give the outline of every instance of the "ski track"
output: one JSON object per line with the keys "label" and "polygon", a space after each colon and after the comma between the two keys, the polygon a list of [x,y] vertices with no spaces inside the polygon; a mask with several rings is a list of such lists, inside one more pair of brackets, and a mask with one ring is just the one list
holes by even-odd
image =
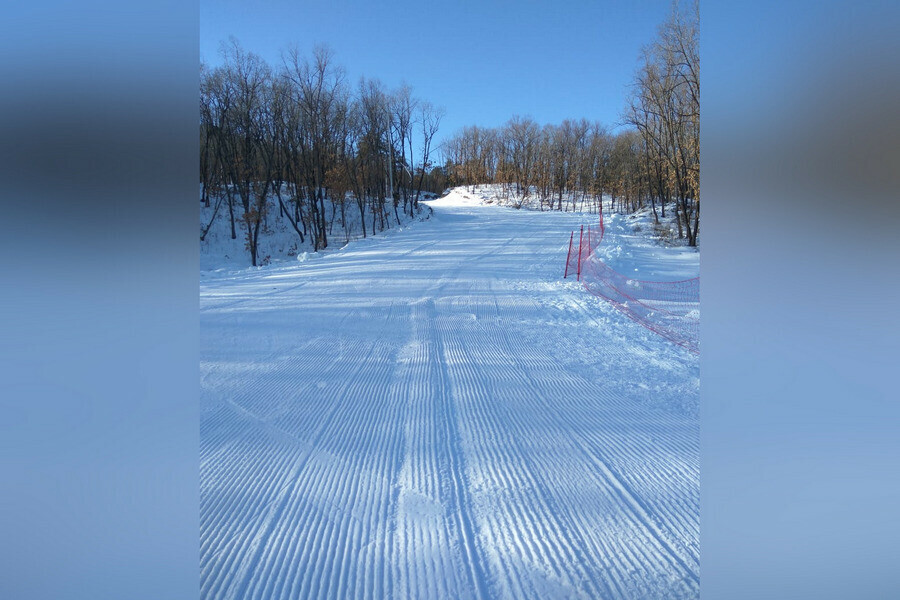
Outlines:
{"label": "ski track", "polygon": [[201,598],[699,598],[699,426],[696,414],[637,397],[633,381],[659,373],[674,385],[699,375],[696,359],[586,295],[579,285],[559,282],[570,230],[590,217],[435,202],[435,217],[395,235],[358,242],[324,257],[293,265],[210,278],[201,282]]}

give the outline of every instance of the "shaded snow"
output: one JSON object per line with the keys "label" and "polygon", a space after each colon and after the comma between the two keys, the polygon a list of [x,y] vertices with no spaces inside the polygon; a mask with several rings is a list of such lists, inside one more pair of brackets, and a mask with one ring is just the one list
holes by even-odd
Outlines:
{"label": "shaded snow", "polygon": [[[246,228],[241,219],[243,211],[237,199],[234,206],[236,239],[232,239],[229,214],[227,204],[223,201],[216,213],[214,199],[209,207],[200,204],[200,234],[212,221],[212,225],[204,239],[200,241],[200,270],[205,276],[213,272],[228,272],[250,266],[251,260],[247,244]],[[302,242],[288,219],[279,208],[277,200],[274,196],[267,203],[266,216],[262,223],[259,237],[258,262],[259,266],[310,259],[324,254],[313,252],[312,236],[305,234]],[[348,199],[343,220],[339,208],[335,210],[335,217],[327,232],[330,251],[341,248],[351,241],[362,239],[362,227],[356,202]],[[387,229],[375,232],[375,237],[406,228],[429,217],[430,213],[420,200],[420,211],[414,218],[402,213],[402,202],[399,209],[399,225],[391,206],[385,217]],[[372,215],[366,212],[366,234],[372,238]],[[332,219],[332,204],[326,201],[327,218]],[[302,224],[297,224],[303,232]],[[285,196],[285,205],[289,204]]]}

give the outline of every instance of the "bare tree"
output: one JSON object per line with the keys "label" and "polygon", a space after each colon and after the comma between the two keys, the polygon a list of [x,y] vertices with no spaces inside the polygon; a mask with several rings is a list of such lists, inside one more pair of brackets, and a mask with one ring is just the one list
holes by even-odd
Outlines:
{"label": "bare tree", "polygon": [[699,71],[698,32],[699,19],[697,5],[686,11],[676,4],[671,15],[661,28],[656,40],[644,51],[643,63],[636,76],[626,118],[642,135],[648,160],[645,166],[648,182],[654,182],[665,212],[665,202],[673,193],[677,200],[675,204],[679,238],[685,234],[690,245],[697,245],[699,224]]}
{"label": "bare tree", "polygon": [[420,121],[422,128],[422,160],[420,168],[420,175],[418,183],[416,187],[415,196],[413,203],[414,210],[418,210],[418,204],[426,171],[430,166],[431,147],[435,136],[439,127],[445,111],[441,108],[436,108],[429,102],[420,102],[419,106],[420,110]]}
{"label": "bare tree", "polygon": [[[414,216],[422,190],[446,181],[445,170],[431,167],[432,145],[443,113],[414,98],[408,85],[389,95],[378,80],[361,80],[356,94],[351,96],[342,68],[334,64],[333,53],[325,46],[316,46],[309,58],[295,48],[284,53],[277,74],[258,56],[244,50],[234,37],[221,45],[223,64],[213,69],[201,63],[200,94],[200,197],[205,207],[214,199],[216,203],[209,221],[200,230],[204,240],[223,205],[228,207],[232,239],[237,239],[236,223],[241,224],[252,264],[259,264],[259,240],[269,221],[269,198],[277,198],[277,216],[288,220],[303,244],[309,237],[315,251],[328,247],[337,220],[348,238],[350,234],[346,202],[350,196],[355,200],[363,236],[391,226],[386,200],[390,196],[398,224],[398,201],[402,196],[404,213]],[[416,151],[421,152],[422,163],[416,170]],[[239,205],[244,210],[238,219],[235,212]]]}
{"label": "bare tree", "polygon": [[264,137],[265,104],[264,93],[270,74],[269,68],[258,56],[243,49],[234,37],[220,48],[224,59],[222,97],[228,99],[224,117],[223,151],[227,174],[240,199],[243,210],[242,220],[245,228],[246,245],[253,265],[257,265],[257,255],[259,228],[265,209],[265,200],[270,180],[262,186],[258,185],[261,172],[264,170],[262,141]]}
{"label": "bare tree", "polygon": [[299,115],[296,141],[300,165],[299,174],[305,184],[313,226],[314,250],[327,247],[327,225],[325,207],[325,174],[334,167],[336,140],[335,132],[341,127],[340,120],[346,116],[346,90],[344,84],[344,69],[333,65],[333,53],[327,46],[315,46],[312,61],[302,56],[296,46],[286,54],[284,75],[293,85],[295,102]]}

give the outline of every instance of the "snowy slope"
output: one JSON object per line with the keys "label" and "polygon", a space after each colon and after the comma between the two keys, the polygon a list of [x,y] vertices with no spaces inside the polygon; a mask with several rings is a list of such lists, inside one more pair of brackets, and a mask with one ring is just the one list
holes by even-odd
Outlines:
{"label": "snowy slope", "polygon": [[[571,229],[596,216],[522,211],[485,205],[456,191],[433,203],[434,217],[401,232],[358,242],[314,260],[229,273],[207,273],[201,284],[201,586],[203,598],[524,598],[697,597],[699,593],[699,365],[696,357],[633,322],[561,275]],[[691,268],[680,249],[671,253],[631,238],[627,230],[611,226],[606,243],[621,247],[618,267],[661,272]]]}
{"label": "snowy slope", "polygon": [[[206,235],[200,242],[200,273],[219,272],[246,268],[252,264],[247,245],[246,228],[241,218],[243,211],[238,200],[234,209],[236,222],[236,238],[232,240],[229,214],[227,204],[223,201],[216,211],[215,199],[209,208],[200,203],[200,235],[208,228]],[[259,237],[258,264],[267,265],[286,261],[291,262],[314,251],[311,235],[305,235],[302,242],[287,217],[283,215],[275,198],[270,198],[267,203],[266,214]],[[349,200],[345,206],[345,223],[341,222],[340,212],[330,202],[326,203],[326,212],[330,224],[328,233],[329,249],[340,248],[350,241],[362,238],[362,228],[356,203]],[[377,236],[410,226],[429,217],[430,212],[421,205],[415,218],[403,213],[401,204],[398,223],[392,207],[388,206],[385,215],[386,230],[374,232]],[[367,235],[372,236],[371,214],[366,214]]]}

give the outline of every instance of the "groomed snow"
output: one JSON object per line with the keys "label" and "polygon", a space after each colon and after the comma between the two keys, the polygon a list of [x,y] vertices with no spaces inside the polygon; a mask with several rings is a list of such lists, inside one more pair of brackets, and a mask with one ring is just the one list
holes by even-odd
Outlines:
{"label": "groomed snow", "polygon": [[[699,596],[699,367],[697,357],[642,327],[562,275],[570,231],[597,216],[501,208],[458,190],[432,203],[432,218],[309,260],[230,272],[207,273],[201,283],[201,589],[203,598],[690,598]],[[700,255],[690,249],[655,246],[620,217],[607,220],[607,260],[642,279],[696,277]]]}

